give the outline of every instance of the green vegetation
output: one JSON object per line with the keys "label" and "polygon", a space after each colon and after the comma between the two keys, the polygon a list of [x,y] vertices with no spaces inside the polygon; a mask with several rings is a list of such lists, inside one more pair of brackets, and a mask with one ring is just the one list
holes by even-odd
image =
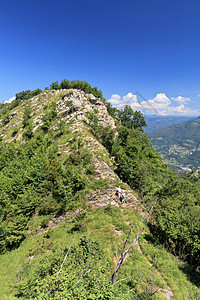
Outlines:
{"label": "green vegetation", "polygon": [[[4,116],[4,118],[3,125],[4,125],[9,122],[10,116],[9,118],[5,116],[9,116],[9,111],[10,111],[16,107],[19,106],[22,101],[25,101],[32,98],[33,97],[40,94],[43,91],[39,89],[37,89],[32,91],[28,90],[17,93],[14,100],[10,103],[6,103],[0,106],[0,117],[3,116]],[[5,121],[6,119],[6,123]]]}
{"label": "green vegetation", "polygon": [[[67,126],[63,116],[60,92],[47,91],[44,104],[42,100],[41,90],[25,91],[17,94],[16,103],[1,107],[2,126],[9,129],[0,144],[0,265],[2,276],[0,283],[1,297],[11,299],[129,299],[158,300],[164,299],[166,291],[174,293],[174,299],[198,299],[200,294],[199,283],[200,245],[199,241],[200,223],[200,176],[196,173],[180,178],[165,164],[153,147],[148,136],[143,129],[146,125],[143,115],[127,106],[121,112],[113,108],[103,99],[102,93],[85,82],[63,80],[60,84],[56,82],[51,84],[50,89],[80,89],[88,93],[92,93],[104,101],[110,115],[115,118],[116,130],[99,125],[98,110],[94,109],[86,115],[88,122],[79,127],[81,121],[73,120]],[[117,261],[124,246],[124,240],[132,230],[126,245],[130,246],[145,223],[139,214],[145,213],[131,202],[126,205],[119,204],[117,208],[110,205],[94,210],[87,203],[88,195],[96,195],[100,192],[115,188],[120,185],[124,189],[132,189],[141,201],[146,215],[153,204],[154,206],[153,217],[149,227],[145,227],[144,234],[140,237],[139,244],[135,244],[120,269],[115,285],[111,285],[111,276],[116,268]],[[104,167],[109,166],[118,176],[112,180],[96,175],[95,159]],[[22,106],[21,123],[15,124],[13,119]],[[35,109],[36,104],[29,99],[39,94],[39,112]],[[73,110],[71,99],[64,104]],[[22,139],[14,139],[20,133]],[[88,145],[92,138],[94,145]],[[66,111],[71,116],[72,110]]]}
{"label": "green vegetation", "polygon": [[122,125],[128,128],[131,128],[140,130],[145,126],[147,126],[146,122],[144,117],[140,111],[133,111],[132,108],[127,105],[126,105],[123,110],[119,111],[118,114]]}
{"label": "green vegetation", "polygon": [[[140,221],[140,216],[133,210],[122,210],[118,208],[109,207],[95,211],[89,210],[72,219],[67,220],[56,228],[37,235],[30,235],[22,243],[19,248],[5,254],[0,259],[1,272],[3,276],[0,286],[2,296],[13,295],[13,299],[29,299],[34,297],[38,299],[61,299],[69,297],[69,299],[148,299],[165,299],[160,291],[151,296],[158,288],[173,290],[175,298],[179,300],[188,299],[191,293],[191,299],[198,299],[199,291],[194,282],[194,275],[191,283],[186,277],[183,271],[188,265],[180,261],[167,251],[154,240],[148,228],[146,228],[146,234],[140,239],[140,245],[144,254],[140,252],[137,245],[132,250],[129,257],[124,263],[120,271],[119,280],[127,277],[137,275],[134,277],[120,282],[114,286],[110,285],[111,272],[115,269],[115,252],[118,248],[118,254],[122,249],[124,239],[131,227],[132,231],[129,243],[135,238],[136,230],[135,223]],[[33,219],[30,227],[32,231],[39,220]],[[117,236],[113,225],[122,232],[122,236]],[[78,283],[85,273],[90,270],[85,277]],[[63,260],[68,252],[67,259]]]}
{"label": "green vegetation", "polygon": [[98,87],[91,87],[91,85],[85,81],[79,81],[73,80],[70,82],[69,80],[63,79],[59,85],[58,81],[55,82],[50,85],[50,89],[57,89],[55,90],[62,89],[79,89],[87,93],[93,94],[95,97],[103,99],[103,95],[101,91],[96,88]]}
{"label": "green vegetation", "polygon": [[22,144],[17,145],[13,144],[4,144],[1,141],[0,156],[0,203],[1,207],[0,211],[1,225],[0,248],[1,253],[19,246],[20,242],[25,238],[26,234],[28,221],[34,214],[45,215],[53,214],[64,211],[66,207],[72,205],[76,198],[76,193],[85,187],[86,182],[86,178],[83,172],[83,167],[84,169],[91,159],[85,153],[84,149],[76,152],[75,157],[70,156],[61,163],[57,156],[57,146],[52,137],[43,135],[40,131],[31,139],[30,135],[28,141]]}
{"label": "green vegetation", "polygon": [[16,94],[16,100],[20,99],[21,100],[27,100],[35,96],[40,94],[42,91],[41,89],[37,89],[32,91],[29,90],[23,91]]}
{"label": "green vegetation", "polygon": [[[99,91],[97,87],[91,87],[91,85],[85,81],[79,81],[73,80],[70,82],[69,80],[63,79],[59,85],[58,81],[54,82],[50,85],[50,89],[56,89],[54,90],[65,89],[79,89],[87,93],[92,94],[96,97],[101,99],[101,100],[105,102],[106,101],[103,97],[101,90],[100,89]],[[4,103],[0,104],[0,117],[4,115],[3,124],[4,125],[9,122],[10,118],[9,111],[16,107],[20,105],[21,102],[29,99],[42,93],[42,90],[38,88],[38,89],[32,91],[28,90],[20,92],[15,95],[15,99],[10,103]],[[49,88],[45,87],[44,91],[49,90]]]}
{"label": "green vegetation", "polygon": [[176,178],[169,181],[165,187],[157,193],[158,202],[155,211],[155,218],[157,226],[157,231],[156,233],[162,242],[168,244],[169,249],[175,254],[188,261],[190,265],[197,266],[200,264],[200,242],[199,238],[200,228],[200,181],[193,182],[190,178]]}
{"label": "green vegetation", "polygon": [[10,119],[10,114],[8,112],[4,115],[3,120],[3,125],[7,125],[5,124],[9,123]]}
{"label": "green vegetation", "polygon": [[[125,107],[123,111],[117,114],[121,117],[121,122],[124,126],[118,126],[118,134],[116,139],[110,138],[112,131],[107,129],[107,135],[103,136],[98,125],[97,116],[92,115],[89,119],[93,120],[92,126],[94,133],[99,139],[115,157],[118,166],[117,171],[118,175],[134,189],[138,190],[142,197],[144,202],[149,206],[157,199],[157,203],[155,209],[154,217],[156,224],[154,231],[160,241],[167,246],[175,255],[179,255],[182,259],[186,259],[191,265],[198,266],[200,262],[200,245],[199,241],[200,225],[200,192],[199,194],[200,182],[198,178],[195,182],[189,178],[179,178],[162,160],[158,153],[156,153],[147,135],[142,131],[142,126],[146,125],[141,115],[137,118],[137,112],[134,113],[131,108]],[[105,136],[108,137],[109,144],[105,144]]]}
{"label": "green vegetation", "polygon": [[29,121],[31,117],[32,109],[30,105],[31,104],[28,104],[25,109],[24,112],[23,121],[23,125],[25,128],[28,124],[29,126]]}
{"label": "green vegetation", "polygon": [[166,174],[167,176],[171,173],[167,166],[163,163],[161,158],[155,151],[147,135],[140,130],[132,129],[127,128],[122,126],[119,129],[117,138],[114,143],[112,147],[112,154],[115,155],[118,165],[118,172],[119,176],[131,186],[131,188],[137,189],[144,197],[150,194],[153,195],[157,189],[161,188],[166,179]]}

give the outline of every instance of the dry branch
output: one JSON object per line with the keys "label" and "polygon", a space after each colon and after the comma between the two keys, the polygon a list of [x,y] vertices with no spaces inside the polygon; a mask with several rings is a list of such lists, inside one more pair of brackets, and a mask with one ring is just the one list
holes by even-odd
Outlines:
{"label": "dry branch", "polygon": [[67,257],[72,246],[74,242],[75,238],[76,235],[75,235],[73,240],[70,246],[69,247],[67,252],[61,265],[60,269],[57,273],[57,279],[58,277],[58,276],[61,271],[65,261]]}
{"label": "dry branch", "polygon": [[92,265],[93,267],[94,259],[92,262],[91,268],[87,271],[85,272],[87,273],[83,274],[81,278],[74,284],[73,288],[75,288],[78,283],[92,270]]}
{"label": "dry branch", "polygon": [[128,278],[124,278],[117,281],[113,284],[113,286],[119,282],[132,278],[136,276],[138,274],[135,274],[135,275],[127,277]]}
{"label": "dry branch", "polygon": [[[117,255],[117,251],[116,250],[117,261],[117,266],[113,274],[112,274],[110,282],[114,285],[114,282],[121,267],[125,259],[125,258],[130,250],[137,242],[142,233],[146,227],[150,218],[153,209],[153,205],[150,210],[149,215],[144,226],[143,227],[140,231],[140,233],[138,227],[137,228],[137,235],[134,241],[127,250],[125,250],[127,242],[131,233],[131,229],[127,237],[124,242],[123,249],[121,253],[121,255],[119,259]],[[141,222],[140,223],[141,225]]]}

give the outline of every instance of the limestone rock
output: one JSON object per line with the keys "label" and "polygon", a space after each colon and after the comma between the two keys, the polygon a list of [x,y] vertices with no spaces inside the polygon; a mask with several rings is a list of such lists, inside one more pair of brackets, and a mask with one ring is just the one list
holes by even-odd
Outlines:
{"label": "limestone rock", "polygon": [[96,114],[99,121],[99,124],[104,127],[110,126],[112,129],[116,129],[115,123],[113,118],[108,114],[107,109],[103,102],[98,98],[91,94],[86,94],[85,92],[78,90],[75,89],[63,94],[61,98],[57,102],[57,104],[59,108],[59,112],[63,114],[64,112],[65,116],[65,120],[68,121],[71,117],[76,119],[86,121],[89,125],[91,121],[87,118],[89,112],[90,113]]}

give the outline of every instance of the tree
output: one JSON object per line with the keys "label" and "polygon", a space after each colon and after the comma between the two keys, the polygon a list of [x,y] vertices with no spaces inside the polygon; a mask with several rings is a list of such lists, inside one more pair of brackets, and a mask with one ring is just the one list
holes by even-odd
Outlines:
{"label": "tree", "polygon": [[28,90],[20,92],[16,94],[16,99],[15,101],[20,99],[21,100],[26,100],[31,98],[41,93],[42,91],[42,90],[38,88],[38,89],[32,91]]}
{"label": "tree", "polygon": [[120,112],[116,109],[118,108],[113,107],[109,102],[105,101],[104,102],[104,103],[107,109],[109,115],[113,117],[114,118],[116,118],[117,114],[118,113]]}
{"label": "tree", "polygon": [[54,82],[50,85],[50,89],[55,89],[56,90],[61,88],[57,80],[56,82]]}
{"label": "tree", "polygon": [[71,88],[71,84],[69,80],[63,79],[65,80],[62,80],[60,85],[62,89],[67,89]]}
{"label": "tree", "polygon": [[3,120],[3,125],[5,125],[10,122],[10,114],[8,112],[4,115]]}
{"label": "tree", "polygon": [[29,121],[29,120],[31,117],[32,109],[30,105],[29,103],[28,107],[27,105],[24,111],[23,120],[23,126],[26,127],[28,125]]}
{"label": "tree", "polygon": [[134,129],[138,129],[140,130],[143,128],[141,127],[146,127],[147,125],[144,117],[140,111],[135,111],[133,117],[133,122],[134,126],[133,124]]}
{"label": "tree", "polygon": [[23,134],[23,137],[26,139],[31,139],[33,136],[33,127],[31,122],[27,122],[25,126],[26,126],[26,128]]}
{"label": "tree", "polygon": [[30,98],[31,96],[31,91],[29,90],[25,90],[27,91],[23,91],[16,94],[16,99],[18,99],[25,100]]}
{"label": "tree", "polygon": [[31,92],[32,96],[32,97],[40,94],[41,92],[42,94],[42,90],[38,88],[39,89],[34,90]]}
{"label": "tree", "polygon": [[157,192],[158,203],[156,207],[154,216],[156,223],[156,233],[162,243],[163,242],[168,245],[173,253],[178,254],[182,259],[186,259],[193,266],[200,264],[200,243],[199,239],[200,229],[200,195],[199,190],[200,182],[191,182],[189,178],[184,178],[172,177],[171,179],[163,189]]}
{"label": "tree", "polygon": [[144,117],[140,111],[136,111],[134,112],[130,106],[126,105],[123,110],[119,112],[119,116],[121,120],[122,125],[128,128],[133,129],[133,128],[136,129],[142,130],[142,127],[147,126],[146,122]]}

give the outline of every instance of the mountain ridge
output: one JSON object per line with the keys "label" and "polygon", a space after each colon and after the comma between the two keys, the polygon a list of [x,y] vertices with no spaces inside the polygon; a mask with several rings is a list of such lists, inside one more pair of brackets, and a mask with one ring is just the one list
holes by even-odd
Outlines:
{"label": "mountain ridge", "polygon": [[152,134],[162,129],[167,128],[172,125],[179,124],[185,122],[189,120],[194,119],[194,117],[188,116],[156,116],[158,115],[153,116],[149,116],[147,115],[145,119],[146,119],[147,124],[147,128],[145,130],[148,134]]}
{"label": "mountain ridge", "polygon": [[[14,299],[29,299],[33,296],[37,299],[54,299],[58,297],[65,299],[133,299],[148,297],[155,299],[183,299],[183,295],[198,293],[198,287],[194,275],[192,284],[180,269],[188,265],[175,257],[156,241],[149,227],[145,225],[148,219],[148,213],[155,200],[154,192],[159,191],[168,180],[166,174],[173,178],[172,174],[156,153],[142,129],[130,129],[120,125],[119,119],[115,119],[110,116],[103,101],[93,95],[77,89],[58,89],[43,92],[29,99],[25,99],[9,111],[1,115],[0,181],[1,199],[1,214],[0,241],[1,253],[0,264],[2,272],[0,283],[3,298]],[[130,235],[129,247],[143,226],[145,230],[126,258],[119,273],[119,287],[110,284],[110,278],[118,264],[119,256],[124,246],[124,240]],[[118,186],[126,193],[124,202],[122,204],[116,192]],[[150,222],[153,228],[155,219]],[[157,197],[162,199],[161,191]],[[69,253],[65,264],[66,253]],[[160,231],[157,235],[163,236]],[[156,214],[160,213],[158,208]]]}

